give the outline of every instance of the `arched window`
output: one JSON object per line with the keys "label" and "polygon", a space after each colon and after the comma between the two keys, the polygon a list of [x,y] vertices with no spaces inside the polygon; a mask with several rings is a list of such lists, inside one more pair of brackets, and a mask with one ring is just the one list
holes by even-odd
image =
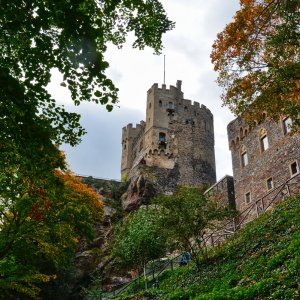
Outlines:
{"label": "arched window", "polygon": [[159,100],[159,107],[162,107],[163,105],[161,100]]}
{"label": "arched window", "polygon": [[242,140],[243,136],[243,130],[244,129],[240,128],[240,137]]}
{"label": "arched window", "polygon": [[188,111],[188,109],[186,105],[184,108],[184,111]]}
{"label": "arched window", "polygon": [[269,147],[269,145],[267,133],[266,129],[262,128],[259,133],[260,144],[261,152],[262,152],[266,151]]}
{"label": "arched window", "polygon": [[248,158],[247,149],[244,144],[243,146],[242,144],[241,151],[241,163],[242,167],[244,167],[248,165]]}

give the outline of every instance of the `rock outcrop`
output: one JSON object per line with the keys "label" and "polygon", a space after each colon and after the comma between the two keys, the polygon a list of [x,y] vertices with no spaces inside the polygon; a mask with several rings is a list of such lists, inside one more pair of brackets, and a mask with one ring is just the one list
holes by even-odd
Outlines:
{"label": "rock outcrop", "polygon": [[135,171],[135,175],[131,178],[129,186],[126,192],[122,196],[122,205],[123,209],[127,212],[138,209],[141,205],[145,205],[149,204],[152,199],[159,194],[170,194],[175,192],[180,174],[178,164],[172,169],[163,169],[158,167],[142,165],[138,167]]}

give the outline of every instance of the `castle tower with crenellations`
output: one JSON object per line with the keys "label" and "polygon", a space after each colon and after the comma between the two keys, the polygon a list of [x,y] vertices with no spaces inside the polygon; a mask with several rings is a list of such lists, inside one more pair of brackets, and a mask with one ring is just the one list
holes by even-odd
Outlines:
{"label": "castle tower with crenellations", "polygon": [[204,184],[212,184],[216,182],[216,175],[214,145],[214,137],[213,116],[208,108],[196,102],[192,103],[191,100],[184,99],[184,95],[181,89],[182,82],[178,80],[175,87],[171,85],[168,89],[164,83],[160,88],[156,82],[148,91],[147,95],[146,120],[141,122],[134,127],[131,123],[122,129],[122,153],[121,174],[130,178],[134,175],[136,171],[141,165],[152,166],[164,169],[177,169],[178,176],[177,184],[197,186]]}

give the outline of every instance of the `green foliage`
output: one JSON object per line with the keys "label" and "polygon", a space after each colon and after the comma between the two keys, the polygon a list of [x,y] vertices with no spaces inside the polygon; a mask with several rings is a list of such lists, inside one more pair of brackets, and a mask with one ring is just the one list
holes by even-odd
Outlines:
{"label": "green foliage", "polygon": [[51,0],[46,2],[41,0],[25,1],[18,0],[14,1],[1,0],[0,23],[0,125],[2,129],[0,133],[0,196],[11,200],[13,194],[18,195],[20,186],[24,181],[24,177],[35,183],[42,178],[53,182],[52,170],[56,168],[64,169],[65,165],[56,146],[62,143],[77,144],[85,132],[79,123],[80,115],[66,111],[63,106],[58,106],[46,89],[51,79],[51,70],[56,67],[63,75],[62,86],[68,87],[75,105],[79,105],[82,101],[91,101],[105,105],[109,112],[117,101],[117,89],[105,73],[109,65],[103,57],[109,43],[122,47],[129,32],[134,32],[136,39],[133,46],[142,49],[146,46],[152,47],[157,54],[162,48],[161,38],[163,34],[174,27],[174,23],[169,21],[161,4],[158,0],[113,1],[109,0],[98,1],[92,0],[67,1]]}
{"label": "green foliage", "polygon": [[94,299],[102,299],[103,294],[102,285],[102,278],[98,276],[92,278],[91,287],[87,289],[88,288],[83,288],[83,292],[86,296],[91,298]]}
{"label": "green foliage", "polygon": [[174,195],[161,195],[154,201],[158,206],[158,214],[160,215],[161,225],[161,229],[168,238],[169,243],[176,249],[180,248],[183,251],[187,250],[192,253],[193,260],[199,268],[201,264],[201,260],[206,258],[207,254],[207,248],[204,240],[205,234],[209,229],[213,229],[219,224],[218,221],[220,221],[227,217],[231,216],[233,212],[226,208],[219,207],[216,203],[206,198],[201,190],[189,187],[180,187]]}
{"label": "green foliage", "polygon": [[148,261],[158,258],[165,254],[166,248],[165,239],[162,234],[157,215],[155,210],[151,209],[140,208],[138,211],[130,213],[125,219],[125,220],[117,225],[115,229],[115,238],[113,247],[114,255],[122,266],[129,268],[135,268],[140,270],[145,266]]}
{"label": "green foliage", "polygon": [[55,279],[61,270],[70,266],[76,248],[80,238],[92,239],[94,235],[93,224],[103,218],[103,206],[95,192],[88,188],[77,178],[68,173],[63,173],[56,171],[56,177],[58,182],[56,186],[45,190],[40,189],[34,194],[28,192],[11,201],[2,203],[0,234],[0,299],[14,299],[27,296],[35,299],[39,298],[40,289],[43,284]]}
{"label": "green foliage", "polygon": [[[299,250],[300,244],[300,195],[286,200],[271,211],[267,212],[254,221],[248,224],[225,243],[219,247],[211,250],[207,261],[203,261],[200,269],[182,268],[167,273],[160,281],[157,299],[185,299],[210,300],[233,299],[237,300],[272,299],[299,299],[300,271],[300,254]],[[127,299],[134,299],[133,295]]]}
{"label": "green foliage", "polygon": [[63,81],[60,85],[68,88],[75,105],[79,105],[82,101],[91,101],[105,105],[110,112],[117,101],[117,89],[105,73],[109,65],[104,56],[108,44],[112,43],[121,48],[129,32],[134,32],[136,39],[133,46],[142,49],[146,46],[152,47],[157,54],[162,48],[161,38],[163,33],[173,28],[173,22],[169,21],[160,2],[156,0],[113,1],[109,0],[98,1],[92,0],[65,1],[51,0],[15,1],[1,0],[0,23],[0,197],[0,297],[6,299],[19,297],[18,293],[37,298],[39,289],[36,283],[50,280],[58,267],[69,263],[80,236],[93,237],[92,223],[101,218],[103,207],[94,198],[90,191],[80,190],[81,184],[68,178],[59,178],[54,170],[67,170],[64,158],[57,146],[65,142],[73,146],[77,144],[85,132],[79,123],[80,116],[75,113],[67,112],[63,106],[58,106],[46,89],[51,79],[51,70],[56,67],[63,75]]}

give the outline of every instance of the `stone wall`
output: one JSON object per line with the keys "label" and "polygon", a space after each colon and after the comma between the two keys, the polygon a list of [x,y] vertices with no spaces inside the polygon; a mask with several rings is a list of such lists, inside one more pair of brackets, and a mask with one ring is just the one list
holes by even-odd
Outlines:
{"label": "stone wall", "polygon": [[[290,132],[285,134],[283,123],[283,119],[276,122],[267,118],[265,121],[250,129],[240,116],[228,125],[228,136],[232,158],[236,206],[239,211],[243,211],[257,201],[258,204],[263,196],[266,201],[271,201],[276,195],[276,190],[284,183],[299,173],[300,151],[300,134]],[[261,138],[267,136],[269,147],[264,151]],[[242,155],[246,153],[248,158],[248,163],[243,165],[243,159]],[[292,174],[291,165],[293,164],[296,169],[296,173]],[[251,213],[248,218],[251,218]]]}
{"label": "stone wall", "polygon": [[218,203],[221,207],[228,207],[235,208],[235,198],[234,185],[234,181],[233,177],[229,175],[225,175],[225,176],[207,190],[206,190],[204,194],[214,201]]}
{"label": "stone wall", "polygon": [[205,184],[212,184],[216,181],[214,141],[213,116],[209,109],[197,102],[192,103],[191,100],[184,99],[181,89],[181,81],[177,81],[176,87],[171,85],[168,89],[164,84],[161,88],[155,83],[148,91],[147,95],[146,114],[146,121],[142,125],[135,128],[130,124],[123,128],[122,141],[123,148],[122,155],[122,165],[121,170],[122,176],[126,174],[131,178],[135,175],[136,168],[140,165],[155,166],[161,169],[167,169],[172,170],[177,166],[179,173],[177,184],[191,185],[195,186]]}

